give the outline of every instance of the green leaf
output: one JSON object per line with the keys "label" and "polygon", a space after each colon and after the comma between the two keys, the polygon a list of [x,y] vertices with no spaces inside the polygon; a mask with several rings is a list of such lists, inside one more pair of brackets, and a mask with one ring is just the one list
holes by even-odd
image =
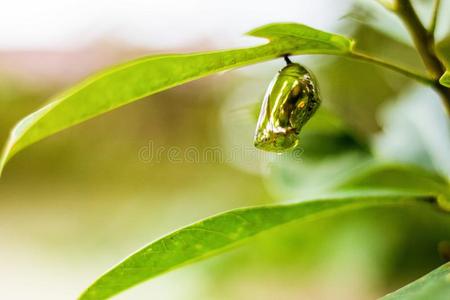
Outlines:
{"label": "green leaf", "polygon": [[297,199],[321,197],[338,192],[351,194],[356,192],[367,194],[373,191],[377,193],[384,191],[390,194],[398,192],[403,195],[407,193],[420,194],[441,195],[441,203],[450,202],[450,183],[446,178],[434,172],[411,164],[391,163],[379,161],[359,152],[356,153],[352,151],[344,154],[324,157],[319,161],[309,161],[305,159],[300,162],[290,159],[282,159],[271,167],[270,187],[284,198],[291,199]]}
{"label": "green leaf", "polygon": [[376,162],[369,163],[363,167],[358,169],[354,169],[347,179],[337,186],[337,190],[343,191],[347,190],[354,191],[360,191],[375,190],[379,192],[382,190],[388,191],[389,193],[398,192],[402,194],[410,193],[417,194],[421,194],[442,195],[446,197],[450,197],[450,184],[448,180],[436,173],[417,166],[407,164]]}
{"label": "green leaf", "polygon": [[54,98],[52,102],[21,120],[12,131],[0,159],[0,173],[8,160],[16,153],[22,149],[48,136],[98,115],[109,111],[144,97],[211,74],[276,58],[288,54],[329,54],[344,55],[350,52],[353,44],[351,40],[341,36],[320,31],[304,25],[292,23],[279,23],[264,26],[251,31],[249,35],[269,39],[268,43],[260,46],[231,50],[186,54],[179,54],[148,56],[116,67],[98,74],[86,80],[64,93]]}
{"label": "green leaf", "polygon": [[430,205],[429,201],[435,198],[421,195],[410,196],[388,195],[384,194],[380,196],[373,194],[371,197],[356,196],[344,198],[339,197],[286,205],[267,206],[237,209],[214,216],[174,232],[150,244],[129,257],[102,276],[95,282],[80,296],[80,300],[97,299],[106,299],[141,282],[184,265],[215,255],[232,247],[255,235],[281,225],[297,220],[312,220],[340,212],[360,208],[378,206]]}
{"label": "green leaf", "polygon": [[427,300],[431,299],[436,300],[446,300],[450,298],[450,263],[447,263],[436,269],[419,279],[398,290],[383,297],[381,300]]}
{"label": "green leaf", "polygon": [[450,88],[450,71],[446,71],[442,76],[439,81],[442,85]]}

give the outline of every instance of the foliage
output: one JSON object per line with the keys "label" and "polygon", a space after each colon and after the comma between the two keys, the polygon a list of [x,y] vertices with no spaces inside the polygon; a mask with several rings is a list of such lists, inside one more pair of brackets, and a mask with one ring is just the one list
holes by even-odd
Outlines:
{"label": "foliage", "polygon": [[273,59],[286,54],[328,54],[347,55],[351,51],[352,41],[341,36],[331,34],[316,30],[304,25],[294,24],[272,24],[253,30],[249,34],[253,36],[269,39],[269,43],[259,46],[250,48],[204,53],[165,55],[149,56],[112,68],[84,81],[77,86],[56,97],[52,102],[21,120],[12,131],[0,159],[0,173],[6,163],[16,152],[45,137],[93,117],[144,97],[208,75],[226,70]]}
{"label": "foliage", "polygon": [[95,283],[84,292],[80,299],[105,299],[143,281],[183,265],[203,259],[219,253],[257,234],[278,226],[297,220],[311,220],[348,210],[373,206],[410,205],[418,205],[426,203],[430,199],[427,195],[409,196],[398,194],[391,195],[384,194],[368,196],[347,196],[340,198],[310,201],[287,205],[270,206],[238,209],[217,215],[181,229],[148,245],[134,254],[99,278]]}
{"label": "foliage", "polygon": [[[46,137],[99,115],[142,98],[212,74],[289,55],[312,54],[337,55],[376,64],[407,76],[432,88],[440,94],[445,105],[450,103],[450,75],[443,68],[443,64],[429,46],[429,42],[434,40],[435,19],[431,30],[424,35],[425,28],[418,19],[409,1],[397,0],[395,5],[386,7],[399,16],[410,32],[429,74],[421,74],[355,50],[353,40],[340,35],[324,32],[301,24],[287,23],[270,24],[251,31],[249,35],[269,39],[268,43],[255,47],[199,53],[149,56],[112,68],[94,76],[56,97],[46,106],[22,119],[12,131],[0,159],[0,173],[11,157],[19,151]],[[440,214],[449,209],[450,193],[449,180],[436,172],[408,165],[378,163],[367,150],[357,149],[359,156],[328,173],[314,178],[312,171],[303,172],[303,176],[313,177],[321,194],[315,197],[299,197],[298,202],[290,204],[241,208],[219,214],[178,230],[149,244],[100,277],[81,295],[79,299],[106,299],[139,283],[184,265],[198,261],[229,249],[260,233],[296,220],[313,220],[347,210],[378,206],[420,206]],[[431,296],[448,295],[448,265],[444,265],[418,281],[384,298],[387,299],[426,299]],[[351,165],[358,166],[345,174],[341,173],[342,168],[349,170]],[[344,147],[343,152],[352,152]],[[345,139],[351,134],[345,133]]]}
{"label": "foliage", "polygon": [[450,262],[445,264],[419,279],[393,293],[389,294],[382,298],[382,300],[395,300],[400,299],[421,300],[432,299],[441,300],[448,299],[448,295],[450,294],[450,282],[449,278],[450,272]]}
{"label": "foliage", "polygon": [[[187,264],[201,260],[229,249],[255,235],[284,224],[298,220],[313,220],[344,211],[377,206],[406,206],[415,205],[432,208],[436,204],[437,194],[447,198],[448,186],[446,180],[435,174],[407,166],[397,166],[369,164],[333,189],[337,192],[329,193],[326,197],[287,205],[265,206],[238,209],[220,214],[183,228],[152,243],[132,255],[102,276],[82,294],[81,299],[105,299],[145,280]],[[413,183],[414,189],[406,188]]]}

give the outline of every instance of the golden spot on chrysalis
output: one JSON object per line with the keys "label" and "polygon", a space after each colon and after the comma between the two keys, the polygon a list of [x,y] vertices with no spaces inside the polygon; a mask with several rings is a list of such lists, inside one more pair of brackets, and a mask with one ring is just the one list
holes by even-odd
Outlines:
{"label": "golden spot on chrysalis", "polygon": [[297,85],[296,86],[292,88],[291,94],[293,97],[297,97],[300,93],[300,87],[301,86]]}
{"label": "golden spot on chrysalis", "polygon": [[305,101],[301,101],[300,103],[299,101],[298,108],[303,109],[304,108],[306,104]]}

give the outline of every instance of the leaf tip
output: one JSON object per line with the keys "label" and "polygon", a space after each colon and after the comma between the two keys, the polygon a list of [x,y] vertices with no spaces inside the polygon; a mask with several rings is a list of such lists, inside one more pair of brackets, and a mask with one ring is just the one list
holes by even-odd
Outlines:
{"label": "leaf tip", "polygon": [[447,70],[441,77],[439,80],[440,84],[446,87],[450,88],[450,71]]}
{"label": "leaf tip", "polygon": [[17,152],[14,146],[16,141],[16,132],[17,128],[20,123],[20,121],[11,131],[4,145],[0,155],[0,178],[7,163],[13,155]]}
{"label": "leaf tip", "polygon": [[0,179],[3,173],[4,168],[8,160],[9,146],[8,148],[9,143],[8,140],[3,148],[3,149],[0,155]]}

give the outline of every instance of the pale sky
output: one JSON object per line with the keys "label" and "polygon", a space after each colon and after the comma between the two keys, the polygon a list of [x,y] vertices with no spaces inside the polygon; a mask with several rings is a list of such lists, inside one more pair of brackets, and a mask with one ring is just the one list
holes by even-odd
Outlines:
{"label": "pale sky", "polygon": [[180,47],[204,40],[208,41],[220,47],[239,46],[253,42],[249,39],[243,38],[242,34],[255,27],[271,22],[298,22],[326,30],[332,30],[334,26],[348,10],[350,1],[344,0],[337,2],[333,0],[312,1],[308,0],[291,0],[277,1],[257,0],[243,1],[234,0],[222,1],[200,0],[56,0],[17,0],[11,1],[3,0],[0,9],[0,50],[65,49],[84,46],[97,38],[107,38],[123,40],[136,45],[158,48]]}

